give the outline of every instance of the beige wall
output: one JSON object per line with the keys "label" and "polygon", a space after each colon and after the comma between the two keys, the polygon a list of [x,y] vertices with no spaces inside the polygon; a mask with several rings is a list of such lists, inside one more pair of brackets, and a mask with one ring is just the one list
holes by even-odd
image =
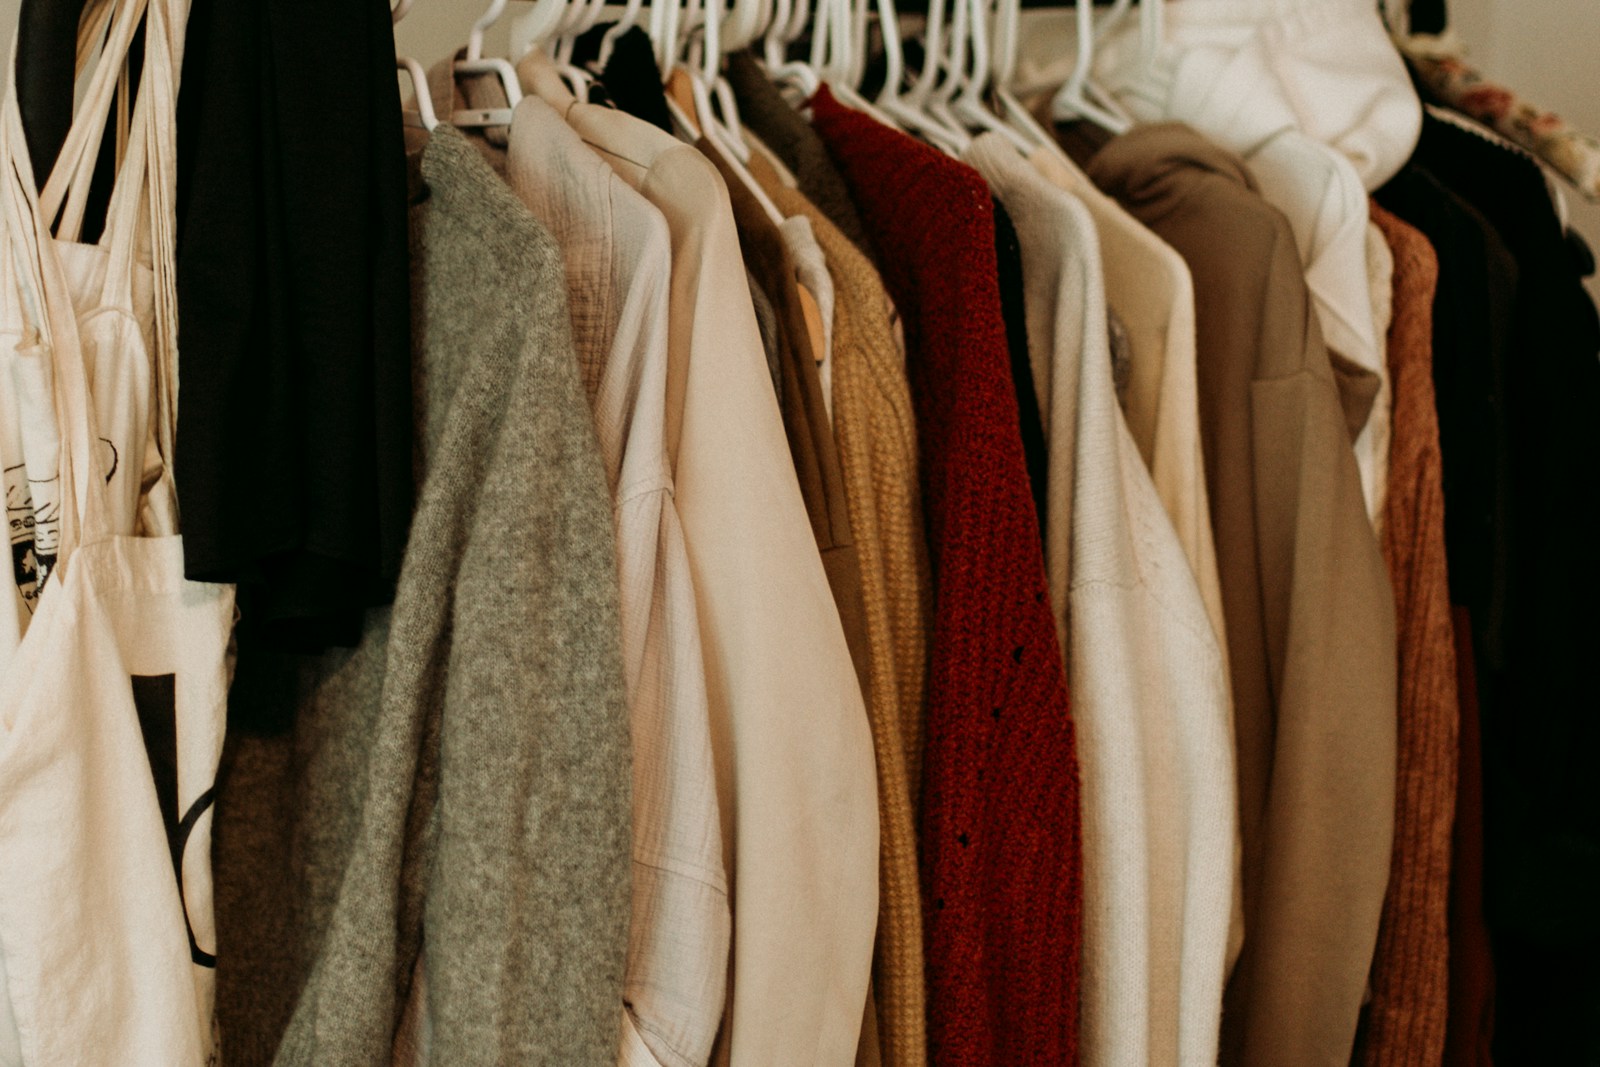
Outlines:
{"label": "beige wall", "polygon": [[[417,59],[426,67],[465,44],[472,26],[489,5],[489,0],[414,0],[411,10],[398,26],[396,32],[397,47],[405,54]],[[515,16],[532,6],[527,0],[512,0],[503,16],[486,36],[485,55],[506,55],[509,24]]]}

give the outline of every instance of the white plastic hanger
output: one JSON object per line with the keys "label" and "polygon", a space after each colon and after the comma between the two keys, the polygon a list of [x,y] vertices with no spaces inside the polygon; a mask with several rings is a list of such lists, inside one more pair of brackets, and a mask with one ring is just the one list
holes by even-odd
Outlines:
{"label": "white plastic hanger", "polygon": [[[867,35],[867,6],[872,0],[817,0],[816,20],[811,27],[811,63],[776,65],[771,62],[774,53],[769,36],[768,74],[778,80],[786,76],[799,82],[803,97],[808,99],[823,83],[841,104],[866,113],[891,128],[901,128],[901,124],[862,97],[857,89],[866,65]],[[797,34],[804,29],[795,19],[790,26],[790,32]],[[880,1],[880,7],[893,8]],[[780,8],[786,0],[779,0]]]}
{"label": "white plastic hanger", "polygon": [[935,68],[936,81],[928,96],[925,109],[948,128],[959,130],[963,140],[963,150],[970,144],[971,138],[963,123],[955,117],[951,107],[952,102],[965,85],[971,38],[971,5],[965,0],[952,0],[951,18],[944,55]]}
{"label": "white plastic hanger", "polygon": [[[453,112],[450,124],[463,128],[510,126],[514,108],[520,102],[522,95],[515,70],[508,60],[501,58],[484,59],[483,54],[483,41],[485,33],[497,22],[506,9],[508,0],[492,0],[489,8],[474,25],[469,37],[466,58],[456,61],[453,66],[454,75],[491,73],[499,75],[508,103],[505,108],[483,109],[460,109]],[[561,0],[540,0],[540,8],[548,3],[553,6]]]}
{"label": "white plastic hanger", "polygon": [[732,8],[728,12],[720,31],[720,37],[724,54],[744,49],[750,45],[762,31],[769,16],[770,0],[734,0]]}
{"label": "white plastic hanger", "polygon": [[[769,79],[791,86],[802,100],[810,98],[825,81],[840,102],[868,113],[891,128],[899,128],[901,124],[861,97],[857,89],[865,64],[866,5],[873,0],[860,0],[860,10],[852,11],[851,0],[817,0],[813,22],[813,10],[808,0],[775,0],[763,36],[763,57]],[[811,45],[809,61],[787,61],[789,47],[810,25]],[[899,41],[892,18],[893,10],[891,0],[876,0],[889,25],[885,36],[894,35],[893,47],[898,62]]]}
{"label": "white plastic hanger", "polygon": [[648,33],[655,47],[658,68],[664,78],[672,70],[677,60],[680,41],[679,28],[683,13],[679,0],[650,0],[650,20]]}
{"label": "white plastic hanger", "polygon": [[570,65],[577,37],[598,19],[603,5],[603,0],[565,0],[549,41],[534,41],[525,46],[518,42],[513,42],[512,57],[519,57],[529,47],[539,47],[548,43],[548,51],[562,67]]}
{"label": "white plastic hanger", "polygon": [[864,78],[870,56],[870,22],[873,9],[872,0],[853,0],[851,7],[853,16],[850,26],[850,33],[855,46],[852,50],[850,65],[844,82],[853,90],[858,89]]}
{"label": "white plastic hanger", "polygon": [[909,89],[902,95],[900,91],[904,68],[904,59],[891,0],[886,0],[890,11],[889,17],[880,19],[883,29],[888,67],[884,85],[875,103],[880,110],[909,132],[915,133],[950,155],[959,157],[970,138],[964,131],[943,122],[925,109],[932,90],[943,44],[944,14],[941,0],[929,0],[928,16],[924,32],[925,56],[923,66]]}
{"label": "white plastic hanger", "polygon": [[685,19],[687,30],[683,44],[686,50],[696,53],[689,58],[699,61],[683,64],[683,73],[687,76],[695,111],[693,118],[684,114],[670,91],[666,97],[669,112],[680,127],[697,132],[711,142],[742,186],[760,205],[763,212],[774,225],[781,225],[784,216],[747,168],[752,153],[741,137],[736,140],[732,132],[723,126],[713,107],[710,88],[717,81],[721,57],[721,37],[722,11],[721,0],[706,0],[703,9],[698,0],[691,0]]}
{"label": "white plastic hanger", "polygon": [[923,29],[924,61],[900,99],[906,105],[913,108],[921,108],[925,103],[937,78],[938,62],[944,42],[945,26],[944,3],[940,0],[928,0],[926,16]]}
{"label": "white plastic hanger", "polygon": [[711,101],[718,125],[730,142],[739,149],[739,157],[744,164],[749,162],[751,151],[746,141],[735,98],[731,86],[725,77],[719,75],[711,87]]}
{"label": "white plastic hanger", "polygon": [[[402,121],[405,126],[431,131],[439,124],[429,90],[426,73],[419,62],[412,58],[397,56],[397,70],[405,71],[411,78],[416,105],[415,109],[401,109]],[[397,25],[409,12],[415,0],[399,0],[392,10],[392,24]]]}
{"label": "white plastic hanger", "polygon": [[624,12],[617,22],[602,36],[596,60],[596,67],[603,69],[613,53],[617,39],[638,24],[640,14],[643,8],[643,0],[626,0]]}
{"label": "white plastic hanger", "polygon": [[[1160,0],[1147,0],[1140,5],[1140,30],[1142,59],[1147,65],[1152,58],[1161,40],[1161,27],[1163,23],[1163,7]],[[1098,45],[1123,22],[1133,7],[1133,0],[1116,0],[1099,19],[1093,33],[1093,44]]]}
{"label": "white plastic hanger", "polygon": [[[1052,116],[1059,121],[1069,121],[1080,118],[1087,119],[1114,133],[1124,133],[1133,126],[1132,118],[1110,94],[1103,91],[1092,80],[1093,47],[1095,39],[1092,5],[1088,0],[1074,0],[1073,7],[1076,18],[1076,59],[1072,74],[1052,100]],[[1141,22],[1142,31],[1151,23],[1146,15]]]}
{"label": "white plastic hanger", "polygon": [[[578,37],[588,31],[602,16],[605,0],[563,0],[562,15],[554,31],[555,39],[549,43],[548,50],[555,60],[557,72],[577,100],[587,102],[595,79],[594,75],[573,63],[572,58]],[[534,39],[523,42],[518,38],[513,45],[513,56],[519,56],[536,47],[545,47],[546,41]],[[527,33],[529,28],[520,21],[514,27],[514,33]]]}
{"label": "white plastic hanger", "polygon": [[[836,38],[824,75],[831,92],[840,103],[865,113],[891,128],[901,129],[901,124],[861,96],[858,88],[866,70],[869,48],[869,7],[872,0],[829,0],[834,6],[829,20]],[[894,11],[891,4],[879,3],[880,13]],[[897,51],[899,43],[897,35],[895,41]]]}
{"label": "white plastic hanger", "polygon": [[1132,0],[1114,0],[1113,4],[1100,18],[1095,33],[1095,42],[1102,40],[1124,20],[1132,7]]}
{"label": "white plastic hanger", "polygon": [[[747,170],[752,153],[740,130],[724,123],[723,115],[737,115],[731,92],[720,78],[722,10],[721,0],[705,0],[704,8],[695,0],[691,0],[689,19],[691,23],[698,17],[699,23],[690,26],[685,45],[693,62],[684,65],[696,113],[692,122],[680,113],[676,116],[681,125],[697,130],[711,141],[775,223],[781,222],[783,216]],[[712,96],[713,91],[723,98],[721,116]],[[676,111],[676,103],[668,93],[669,109]],[[698,26],[702,32],[696,36],[692,31]]]}
{"label": "white plastic hanger", "polygon": [[998,0],[993,58],[995,91],[994,98],[997,110],[1009,126],[1030,145],[1025,153],[1042,150],[1054,156],[1058,162],[1070,169],[1074,166],[1055,138],[1039,124],[1030,111],[1013,96],[1009,87],[1015,71],[1020,32],[1020,0]]}
{"label": "white plastic hanger", "polygon": [[769,77],[776,82],[794,84],[803,98],[811,97],[821,85],[821,75],[816,66],[822,54],[822,36],[827,26],[828,12],[822,8],[825,0],[819,0],[818,13],[821,23],[813,26],[810,61],[791,61],[787,59],[789,45],[799,37],[811,20],[812,8],[809,0],[777,0],[777,12],[764,41],[764,53]]}
{"label": "white plastic hanger", "polygon": [[786,62],[787,30],[794,6],[793,0],[773,0],[772,11],[763,36],[763,60],[769,72],[774,71]]}
{"label": "white plastic hanger", "polygon": [[717,48],[712,48],[710,42],[706,42],[707,56],[706,73],[709,79],[711,121],[721,142],[733,149],[736,159],[742,167],[750,162],[751,152],[745,138],[736,100],[731,87],[721,72],[721,56],[747,48],[766,27],[772,15],[772,0],[734,0],[733,10],[726,15],[717,29]]}
{"label": "white plastic hanger", "polygon": [[[564,27],[582,14],[574,9],[582,8],[586,0],[536,0],[533,6],[513,20],[510,35],[510,54],[519,59],[528,52],[561,33]],[[504,0],[498,0],[474,28],[474,34],[481,40],[482,31],[493,25],[505,8]],[[469,40],[469,56],[472,49]]]}
{"label": "white plastic hanger", "polygon": [[1011,141],[1018,151],[1026,155],[1034,146],[1029,138],[999,117],[988,106],[985,98],[989,91],[992,68],[992,56],[988,31],[989,10],[987,0],[965,0],[971,4],[971,42],[972,68],[968,76],[964,90],[951,102],[951,109],[957,118],[976,128],[997,132]]}
{"label": "white plastic hanger", "polygon": [[407,72],[412,82],[414,97],[416,104],[415,108],[403,108],[401,114],[404,126],[433,131],[439,122],[432,102],[426,73],[419,62],[409,57],[397,57],[397,69]]}
{"label": "white plastic hanger", "polygon": [[[904,124],[863,97],[859,89],[867,67],[869,47],[869,9],[875,0],[859,0],[851,6],[850,0],[844,0],[848,22],[841,16],[840,24],[849,35],[850,44],[846,52],[847,62],[842,76],[830,82],[830,90],[842,104],[867,114],[887,127],[904,131]],[[882,31],[886,45],[892,35],[897,59],[897,78],[904,69],[897,23],[892,0],[876,0],[880,20],[889,28]]]}

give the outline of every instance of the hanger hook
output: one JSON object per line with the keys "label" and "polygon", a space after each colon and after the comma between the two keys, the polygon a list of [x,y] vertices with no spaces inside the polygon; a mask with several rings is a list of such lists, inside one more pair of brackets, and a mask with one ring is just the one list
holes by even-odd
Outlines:
{"label": "hanger hook", "polygon": [[467,54],[467,61],[477,61],[483,58],[484,35],[502,16],[507,6],[508,0],[491,0],[490,7],[474,24],[469,35]]}

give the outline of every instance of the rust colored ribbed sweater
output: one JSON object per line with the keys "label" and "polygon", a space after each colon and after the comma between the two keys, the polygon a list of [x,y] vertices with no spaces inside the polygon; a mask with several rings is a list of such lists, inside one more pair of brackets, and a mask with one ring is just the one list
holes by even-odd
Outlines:
{"label": "rust colored ribbed sweater", "polygon": [[844,174],[884,270],[884,280],[905,321],[909,376],[916,410],[935,591],[921,814],[922,871],[932,1063],[956,1067],[1077,1063],[1078,960],[1081,896],[1077,771],[1064,668],[1048,598],[1040,538],[1028,483],[997,282],[992,205],[988,188],[974,170],[838,104],[824,88],[813,100],[814,124]]}
{"label": "rust colored ribbed sweater", "polygon": [[1482,736],[1472,622],[1469,609],[1456,603],[1453,608],[1458,687],[1461,715],[1456,812],[1453,840],[1450,915],[1450,1011],[1442,1067],[1493,1067],[1494,1012],[1496,993],[1496,978],[1484,903],[1484,837]]}
{"label": "rust colored ribbed sweater", "polygon": [[1395,589],[1399,672],[1396,815],[1391,869],[1372,972],[1372,995],[1359,1061],[1369,1067],[1434,1067],[1443,1055],[1449,1004],[1448,910],[1460,719],[1453,632],[1445,551],[1441,453],[1432,374],[1432,307],[1439,268],[1433,249],[1421,233],[1374,203],[1371,213],[1393,252],[1393,316],[1388,334],[1388,360],[1393,390],[1393,429],[1382,547]]}

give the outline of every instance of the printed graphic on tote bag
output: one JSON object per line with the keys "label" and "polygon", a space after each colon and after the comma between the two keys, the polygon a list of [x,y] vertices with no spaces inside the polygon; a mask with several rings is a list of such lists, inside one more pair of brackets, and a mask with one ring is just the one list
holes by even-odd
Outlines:
{"label": "printed graphic on tote bag", "polygon": [[[11,545],[14,577],[23,600],[30,614],[36,609],[38,598],[58,560],[61,540],[61,507],[59,479],[32,481],[27,479],[25,466],[20,464],[5,470],[6,511]],[[102,467],[106,470],[105,480],[108,485],[118,470],[119,454],[115,444],[106,438],[100,438]]]}
{"label": "printed graphic on tote bag", "polygon": [[30,614],[35,610],[39,588],[42,582],[36,544],[36,518],[24,464],[18,464],[4,470],[6,513],[14,576],[22,600]]}
{"label": "printed graphic on tote bag", "polygon": [[[57,562],[61,543],[61,507],[59,478],[46,481],[32,481],[28,482],[30,498],[34,505],[34,560],[35,582],[32,601],[36,602]],[[31,602],[30,609],[35,605]]]}
{"label": "printed graphic on tote bag", "polygon": [[155,676],[131,676],[132,690],[169,846],[180,898],[183,904],[192,960],[198,966],[216,968],[216,956],[198,945],[188,914],[188,902],[184,894],[183,857],[190,836],[199,820],[214,803],[214,786],[206,789],[180,818],[177,723],[174,674]]}

